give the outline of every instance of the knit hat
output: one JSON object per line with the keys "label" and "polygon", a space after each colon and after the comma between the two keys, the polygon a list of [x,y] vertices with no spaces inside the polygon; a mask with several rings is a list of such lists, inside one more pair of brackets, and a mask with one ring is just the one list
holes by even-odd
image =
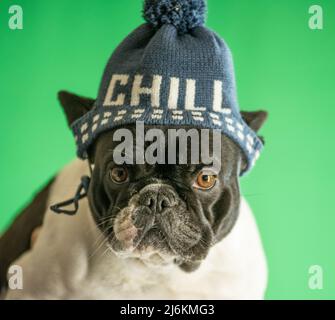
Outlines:
{"label": "knit hat", "polygon": [[113,128],[142,121],[149,125],[188,125],[199,128],[217,129],[230,138],[241,148],[247,160],[246,172],[253,166],[263,146],[257,135],[242,119],[238,105],[231,52],[226,43],[215,33],[204,26],[206,8],[204,0],[145,0],[143,14],[146,21],[123,40],[111,56],[105,69],[99,90],[98,97],[92,109],[71,125],[76,139],[78,156],[83,159],[87,157],[87,150],[101,133]]}

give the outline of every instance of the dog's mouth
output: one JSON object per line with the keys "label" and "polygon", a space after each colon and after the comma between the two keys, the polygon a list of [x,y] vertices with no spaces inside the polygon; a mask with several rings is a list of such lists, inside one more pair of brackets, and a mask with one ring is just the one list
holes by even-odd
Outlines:
{"label": "dog's mouth", "polygon": [[[157,227],[153,227],[140,236],[137,236],[137,233],[135,231],[136,236],[132,239],[130,234],[129,238],[125,241],[117,238],[121,236],[117,232],[110,242],[110,247],[113,252],[120,257],[127,258],[138,258],[146,263],[156,265],[161,265],[168,264],[176,260],[178,256],[170,246],[168,241],[161,230],[160,231]],[[129,233],[132,234],[134,229],[132,227],[129,231]]]}
{"label": "dog's mouth", "polygon": [[203,241],[200,228],[188,221],[179,219],[178,216],[186,217],[187,213],[182,210],[179,215],[175,212],[166,212],[164,216],[154,216],[144,208],[139,207],[129,206],[120,211],[114,221],[113,226],[113,231],[110,238],[109,245],[110,249],[117,255],[124,258],[128,257],[137,258],[152,264],[165,264],[178,261],[198,261],[204,259],[207,254],[209,246],[203,246],[207,241]]}

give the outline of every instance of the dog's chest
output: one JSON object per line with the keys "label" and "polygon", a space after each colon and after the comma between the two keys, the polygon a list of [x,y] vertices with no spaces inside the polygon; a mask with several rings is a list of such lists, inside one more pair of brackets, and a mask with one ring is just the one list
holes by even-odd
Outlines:
{"label": "dog's chest", "polygon": [[139,260],[129,259],[116,259],[112,257],[110,261],[106,261],[89,270],[81,280],[72,283],[67,280],[67,290],[61,298],[70,299],[207,299],[224,296],[223,288],[230,290],[227,286],[224,286],[222,282],[226,277],[219,268],[215,268],[210,261],[202,265],[199,270],[191,273],[186,273],[174,265],[155,267],[148,267]]}

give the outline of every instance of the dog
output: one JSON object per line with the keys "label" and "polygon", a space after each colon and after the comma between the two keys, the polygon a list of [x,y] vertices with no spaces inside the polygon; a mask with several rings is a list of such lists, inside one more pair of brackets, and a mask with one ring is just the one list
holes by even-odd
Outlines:
{"label": "dog", "polygon": [[[112,138],[116,129],[101,134],[89,151],[89,163],[76,159],[59,172],[18,217],[4,235],[0,238],[1,284],[6,299],[264,299],[267,282],[267,268],[265,254],[253,214],[245,199],[240,195],[239,176],[245,165],[245,159],[239,148],[233,141],[222,135],[221,146],[221,163],[219,172],[206,172],[205,164],[151,164],[115,165],[112,155],[118,143]],[[90,110],[95,100],[62,91],[58,95],[70,125]],[[80,200],[77,213],[71,216],[55,214],[50,208],[53,204],[72,197],[83,175],[91,175],[87,196]],[[257,133],[268,116],[265,111],[241,112],[242,118]],[[23,289],[12,289],[8,284],[6,277],[10,264],[22,267]],[[165,132],[171,127],[162,125],[161,130]],[[123,126],[134,132],[134,125]],[[145,131],[155,126],[145,125]]]}

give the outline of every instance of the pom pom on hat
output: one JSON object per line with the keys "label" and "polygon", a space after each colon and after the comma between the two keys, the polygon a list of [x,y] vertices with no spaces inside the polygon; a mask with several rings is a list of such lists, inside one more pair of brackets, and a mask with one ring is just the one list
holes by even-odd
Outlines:
{"label": "pom pom on hat", "polygon": [[144,19],[154,27],[158,28],[165,24],[171,24],[177,29],[179,34],[185,34],[190,30],[198,26],[202,26],[205,22],[206,6],[205,0],[145,0],[144,4],[143,15]]}

